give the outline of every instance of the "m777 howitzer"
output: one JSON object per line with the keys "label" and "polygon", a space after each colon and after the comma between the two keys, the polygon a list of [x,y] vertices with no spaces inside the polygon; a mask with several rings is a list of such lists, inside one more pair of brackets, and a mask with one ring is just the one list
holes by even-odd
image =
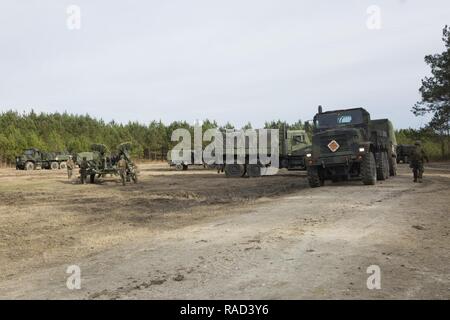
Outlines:
{"label": "m777 howitzer", "polygon": [[138,178],[138,172],[137,167],[131,160],[130,153],[131,147],[131,143],[122,143],[117,146],[117,152],[111,153],[105,145],[101,144],[95,144],[91,145],[91,151],[78,153],[76,161],[80,166],[84,158],[87,160],[87,167],[84,173],[83,169],[80,169],[80,175],[90,176],[90,182],[95,183],[96,179],[109,175],[112,176],[118,176],[119,172],[118,163],[122,156],[127,163],[126,170],[126,181],[132,181],[137,184]]}

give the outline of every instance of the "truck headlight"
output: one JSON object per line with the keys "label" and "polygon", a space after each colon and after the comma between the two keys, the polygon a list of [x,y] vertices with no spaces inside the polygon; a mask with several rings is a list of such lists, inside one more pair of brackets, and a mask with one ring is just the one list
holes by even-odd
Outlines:
{"label": "truck headlight", "polygon": [[306,156],[308,158],[309,158],[313,155],[311,153],[307,153]]}
{"label": "truck headlight", "polygon": [[359,152],[365,152],[365,148],[364,147],[360,147],[359,150]]}

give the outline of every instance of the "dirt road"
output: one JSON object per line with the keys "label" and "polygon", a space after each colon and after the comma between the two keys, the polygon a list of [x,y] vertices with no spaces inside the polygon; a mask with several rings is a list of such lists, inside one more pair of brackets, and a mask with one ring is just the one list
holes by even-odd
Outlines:
{"label": "dirt road", "polygon": [[[330,298],[450,298],[450,164],[429,164],[424,184],[413,184],[407,167],[401,165],[399,177],[372,186],[363,186],[361,182],[329,183],[323,188],[309,189],[304,172],[283,172],[279,175],[257,179],[228,179],[214,171],[203,170],[175,172],[162,165],[142,165],[140,183],[122,187],[117,179],[111,178],[98,185],[81,185],[67,181],[64,172],[0,170],[0,298],[100,299],[247,298],[267,299]],[[72,264],[81,268],[81,290],[69,290],[66,285],[67,269]],[[367,285],[367,267],[377,265],[381,272],[381,289],[368,290]]]}

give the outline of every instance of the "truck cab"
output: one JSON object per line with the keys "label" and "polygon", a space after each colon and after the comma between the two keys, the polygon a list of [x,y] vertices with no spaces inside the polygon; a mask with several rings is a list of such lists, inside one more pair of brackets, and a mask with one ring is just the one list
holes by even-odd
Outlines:
{"label": "truck cab", "polygon": [[16,169],[19,170],[34,170],[37,165],[40,165],[40,163],[42,159],[42,154],[40,150],[36,148],[29,148],[24,150],[23,154],[20,155],[16,157]]}

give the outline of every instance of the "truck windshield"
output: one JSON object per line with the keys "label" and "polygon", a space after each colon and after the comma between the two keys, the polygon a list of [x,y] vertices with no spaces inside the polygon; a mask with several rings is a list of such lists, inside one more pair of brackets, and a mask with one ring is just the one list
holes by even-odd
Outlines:
{"label": "truck windshield", "polygon": [[293,136],[293,144],[298,145],[296,144],[301,144],[305,142],[304,136],[302,135],[295,135],[297,136]]}
{"label": "truck windshield", "polygon": [[24,154],[25,152],[25,155],[30,155],[31,157],[34,153],[34,151],[33,150],[25,150]]}
{"label": "truck windshield", "polygon": [[353,110],[351,111],[347,111],[332,113],[326,113],[317,115],[315,123],[316,127],[320,129],[338,127],[342,126],[359,124],[363,123],[363,115],[361,111],[357,110]]}

